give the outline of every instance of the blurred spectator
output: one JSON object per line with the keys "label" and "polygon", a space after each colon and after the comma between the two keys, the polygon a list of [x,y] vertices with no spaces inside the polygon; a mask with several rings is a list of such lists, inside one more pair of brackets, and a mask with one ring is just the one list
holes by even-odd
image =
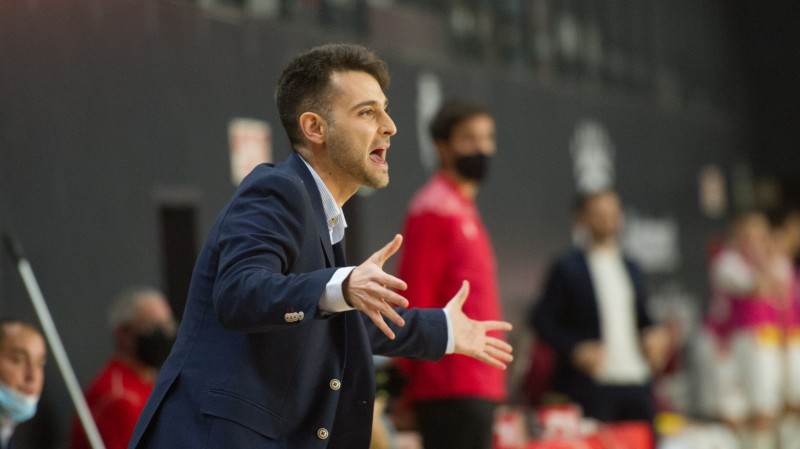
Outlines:
{"label": "blurred spectator", "polygon": [[0,324],[0,449],[10,449],[13,445],[13,435],[17,425],[30,419],[35,415],[44,382],[44,367],[46,360],[46,347],[44,339],[40,332],[30,324],[13,319],[1,319]]}
{"label": "blurred spectator", "polygon": [[[450,100],[444,104],[432,121],[430,130],[438,152],[440,169],[411,201],[404,227],[405,245],[400,259],[398,276],[407,282],[409,288],[404,292],[412,307],[431,308],[443,307],[466,279],[470,284],[470,301],[465,304],[465,312],[479,320],[499,320],[501,316],[494,252],[475,203],[475,198],[487,171],[490,159],[496,152],[494,120],[483,106],[460,100]],[[491,448],[494,411],[498,403],[505,399],[505,376],[502,370],[460,355],[447,355],[438,363],[404,360],[400,363],[408,377],[407,395],[413,406],[425,449],[460,448]]]}
{"label": "blurred spectator", "polygon": [[710,270],[713,293],[709,322],[716,338],[717,354],[717,393],[721,395],[718,405],[719,415],[742,432],[742,446],[751,449],[777,449],[777,421],[788,402],[799,398],[793,398],[789,373],[799,374],[793,364],[792,348],[799,348],[791,337],[796,333],[800,319],[797,298],[797,274],[786,251],[781,231],[771,234],[768,219],[763,213],[746,212],[734,221],[732,240],[712,261]]}
{"label": "blurred spectator", "polygon": [[[108,312],[108,323],[113,333],[115,353],[92,382],[86,393],[86,399],[103,441],[107,449],[126,449],[137,420],[152,390],[159,369],[168,355],[176,332],[176,325],[170,306],[160,291],[147,287],[133,287],[122,292],[113,303]],[[71,449],[91,448],[80,423],[75,419],[70,444]]]}
{"label": "blurred spectator", "polygon": [[531,323],[539,338],[554,349],[558,356],[553,388],[581,405],[585,415],[603,421],[632,420],[653,420],[654,404],[651,386],[652,373],[662,369],[667,359],[669,339],[664,328],[653,323],[645,308],[646,297],[643,276],[636,264],[621,253],[617,239],[622,223],[620,200],[614,191],[602,191],[581,196],[577,202],[578,224],[588,232],[588,240],[584,247],[572,249],[556,261],[549,274],[543,295],[531,318]]}
{"label": "blurred spectator", "polygon": [[388,406],[392,396],[397,394],[396,388],[398,383],[399,376],[396,372],[394,360],[388,357],[374,355],[373,360],[376,371],[376,397],[374,405],[374,411],[372,427],[372,437],[370,443],[369,449],[392,449],[396,448],[394,441],[396,430],[387,413]]}
{"label": "blurred spectator", "polygon": [[779,423],[779,446],[783,449],[800,449],[800,277],[795,263],[800,252],[800,209],[786,209],[771,217],[772,229],[773,269],[787,288],[786,295],[783,301],[781,314],[783,331],[783,362],[785,406],[783,415]]}
{"label": "blurred spectator", "polygon": [[787,258],[792,263],[796,265],[798,256],[800,256],[800,210],[792,208],[778,212],[771,217],[771,221],[773,225],[773,238],[775,250],[783,257]]}

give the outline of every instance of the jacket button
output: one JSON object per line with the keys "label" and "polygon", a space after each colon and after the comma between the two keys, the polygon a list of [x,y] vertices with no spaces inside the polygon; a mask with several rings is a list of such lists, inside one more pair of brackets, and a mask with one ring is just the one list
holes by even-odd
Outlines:
{"label": "jacket button", "polygon": [[317,432],[317,437],[322,440],[323,440],[327,439],[329,435],[329,431],[328,430],[324,428],[320,428]]}
{"label": "jacket button", "polygon": [[332,379],[329,384],[330,388],[333,390],[339,390],[341,387],[341,381],[337,379]]}

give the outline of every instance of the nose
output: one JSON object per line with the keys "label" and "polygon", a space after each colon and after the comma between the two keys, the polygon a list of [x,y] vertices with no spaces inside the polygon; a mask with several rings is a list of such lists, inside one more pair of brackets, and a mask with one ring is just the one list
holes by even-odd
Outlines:
{"label": "nose", "polygon": [[26,383],[31,383],[35,381],[37,373],[36,367],[32,365],[34,364],[26,364],[24,371],[24,379]]}
{"label": "nose", "polygon": [[391,136],[396,135],[397,129],[395,124],[388,112],[384,114],[384,122],[382,128],[382,134],[387,136]]}
{"label": "nose", "polygon": [[490,156],[494,155],[496,152],[496,143],[494,138],[489,138],[487,137],[480,142],[480,149],[483,154]]}

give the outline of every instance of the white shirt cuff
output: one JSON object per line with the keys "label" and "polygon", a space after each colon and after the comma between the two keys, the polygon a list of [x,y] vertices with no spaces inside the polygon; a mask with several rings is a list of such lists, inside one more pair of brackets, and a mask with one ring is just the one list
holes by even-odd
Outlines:
{"label": "white shirt cuff", "polygon": [[346,303],[342,289],[342,284],[350,274],[355,267],[338,268],[327,284],[325,290],[319,300],[319,308],[322,312],[333,313],[342,312],[355,309]]}
{"label": "white shirt cuff", "polygon": [[441,309],[444,313],[446,319],[448,340],[447,341],[447,345],[445,354],[450,354],[454,353],[455,348],[455,344],[452,325],[450,317],[448,311],[445,309]]}

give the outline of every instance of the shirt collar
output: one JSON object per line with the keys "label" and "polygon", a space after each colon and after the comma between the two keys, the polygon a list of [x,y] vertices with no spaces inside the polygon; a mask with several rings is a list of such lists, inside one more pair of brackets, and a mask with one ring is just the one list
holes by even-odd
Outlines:
{"label": "shirt collar", "polygon": [[322,202],[330,239],[332,244],[339,243],[344,237],[344,233],[347,226],[343,211],[336,202],[330,191],[310,164],[301,156],[300,158],[309,170],[313,177],[320,194]]}

